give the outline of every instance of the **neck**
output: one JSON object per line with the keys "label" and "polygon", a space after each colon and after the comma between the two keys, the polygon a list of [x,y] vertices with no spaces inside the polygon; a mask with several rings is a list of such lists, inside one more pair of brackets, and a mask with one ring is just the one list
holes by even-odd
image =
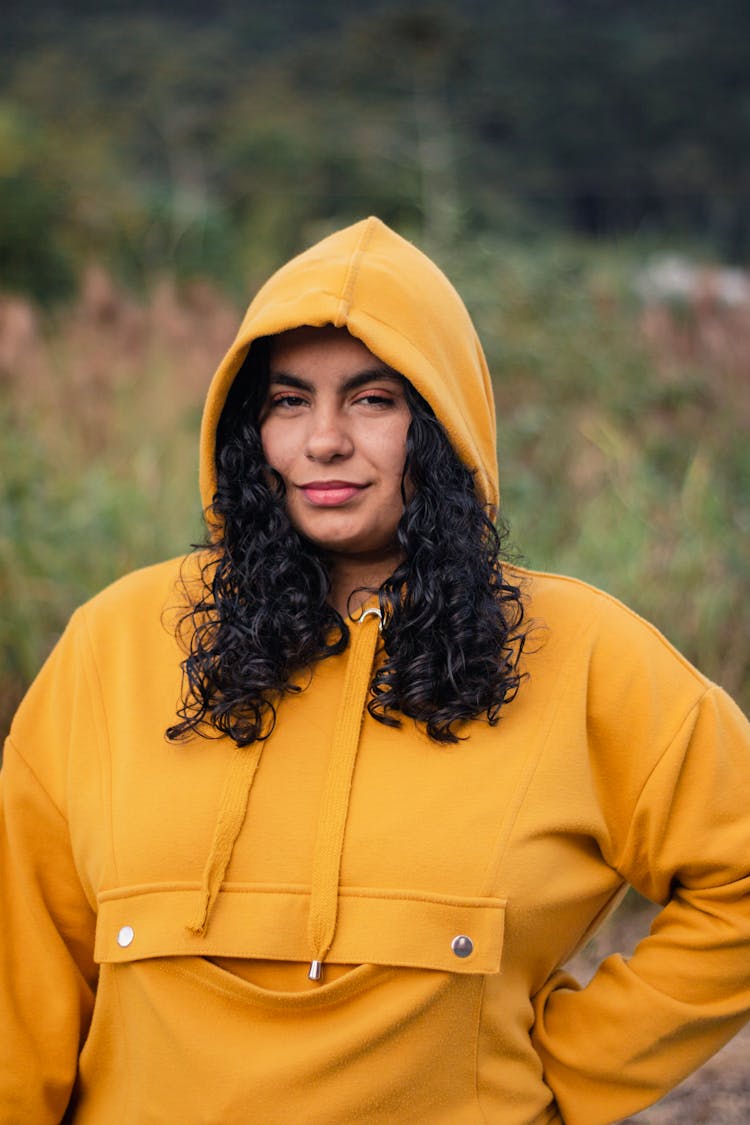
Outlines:
{"label": "neck", "polygon": [[377,555],[361,556],[337,556],[331,563],[331,589],[328,601],[345,619],[348,615],[356,613],[393,572],[400,561],[400,557],[391,552]]}

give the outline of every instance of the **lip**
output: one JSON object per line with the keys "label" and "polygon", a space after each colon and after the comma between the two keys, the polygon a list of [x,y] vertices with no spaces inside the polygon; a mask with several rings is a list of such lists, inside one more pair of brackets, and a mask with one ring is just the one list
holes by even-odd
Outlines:
{"label": "lip", "polygon": [[313,481],[299,486],[305,497],[312,505],[320,507],[335,507],[346,503],[368,486],[352,482],[337,480],[329,481]]}

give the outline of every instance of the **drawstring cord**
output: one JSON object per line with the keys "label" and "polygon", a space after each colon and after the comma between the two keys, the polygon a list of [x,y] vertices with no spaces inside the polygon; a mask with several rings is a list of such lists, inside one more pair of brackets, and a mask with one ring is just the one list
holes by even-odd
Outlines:
{"label": "drawstring cord", "polygon": [[[352,628],[349,656],[320,810],[318,831],[313,856],[308,934],[313,955],[308,976],[312,980],[320,980],[324,960],[332,944],[338,916],[338,896],[343,843],[360,733],[379,633],[382,629],[382,616],[378,608],[369,608],[363,612]],[[192,935],[204,937],[238,838],[246,817],[250,794],[265,742],[260,740],[248,747],[237,747],[229,767],[219,806],[219,811],[208,859],[203,873],[199,906],[194,919],[185,927]],[[377,618],[378,628],[365,623],[371,617]]]}
{"label": "drawstring cord", "polygon": [[250,792],[264,743],[259,740],[247,748],[237,747],[228,772],[219,807],[219,813],[209,856],[203,875],[200,906],[195,918],[186,928],[196,936],[204,937],[210,916],[230,861],[233,849],[245,819]]}
{"label": "drawstring cord", "polygon": [[[382,616],[378,608],[369,608],[362,613],[351,632],[351,647],[321,805],[318,830],[313,857],[308,934],[313,954],[308,975],[309,980],[320,980],[324,960],[332,944],[338,916],[338,898],[343,842],[360,733],[365,711],[365,701],[371,680],[372,666],[379,634],[382,628]],[[365,624],[366,619],[375,616],[378,621],[378,628]]]}

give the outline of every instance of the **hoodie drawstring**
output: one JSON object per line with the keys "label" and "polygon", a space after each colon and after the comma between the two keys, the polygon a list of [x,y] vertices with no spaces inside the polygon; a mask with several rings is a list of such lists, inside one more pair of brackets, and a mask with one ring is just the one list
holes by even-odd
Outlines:
{"label": "hoodie drawstring", "polygon": [[[323,961],[332,944],[338,916],[338,893],[343,843],[353,776],[361,729],[381,622],[380,609],[369,608],[353,623],[344,683],[319,814],[319,823],[313,856],[308,932],[312,955],[309,976],[312,981],[320,979]],[[264,745],[262,740],[249,747],[238,747],[232,759],[220,801],[216,826],[202,881],[200,905],[195,918],[186,928],[196,936],[204,936],[236,843],[246,817],[250,794]]]}
{"label": "hoodie drawstring", "polygon": [[204,936],[210,916],[230,861],[233,849],[245,819],[251,789],[264,744],[260,739],[249,747],[237,747],[228,772],[219,807],[219,812],[209,855],[203,875],[200,907],[193,922],[187,924],[187,929],[196,936]]}
{"label": "hoodie drawstring", "polygon": [[318,831],[314,847],[308,929],[312,958],[308,975],[310,980],[320,980],[322,964],[332,944],[337,923],[339,882],[344,836],[355,764],[381,621],[380,609],[372,608],[364,611],[350,629],[350,650],[319,815]]}

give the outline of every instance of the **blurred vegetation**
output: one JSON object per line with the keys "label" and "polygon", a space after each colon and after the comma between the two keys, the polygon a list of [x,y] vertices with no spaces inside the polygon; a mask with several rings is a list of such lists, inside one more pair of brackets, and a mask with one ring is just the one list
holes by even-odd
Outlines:
{"label": "blurred vegetation", "polygon": [[459,6],[438,0],[342,6],[332,0],[197,4],[31,0],[5,10],[0,45],[0,193],[4,286],[47,301],[63,295],[88,259],[105,259],[118,275],[143,286],[153,271],[171,267],[181,276],[208,275],[241,300],[254,280],[314,235],[314,227],[374,213],[438,248],[482,231],[574,230],[584,235],[657,234],[698,239],[722,259],[745,260],[750,252],[750,6],[743,0],[628,0],[466,0]]}
{"label": "blurred vegetation", "polygon": [[[580,575],[609,589],[657,623],[695,662],[750,706],[748,533],[750,529],[750,303],[740,271],[727,291],[715,261],[745,263],[750,253],[750,82],[746,59],[750,6],[735,0],[619,4],[611,0],[468,0],[462,5],[372,2],[360,11],[331,2],[198,6],[35,2],[6,12],[0,52],[0,433],[0,727],[75,605],[123,571],[185,549],[200,534],[196,464],[197,426],[205,387],[255,286],[281,261],[330,229],[373,211],[415,240],[451,275],[474,315],[497,383],[503,496],[515,543],[530,564]],[[641,281],[649,260],[677,249],[699,264],[688,286],[647,292]]]}
{"label": "blurred vegetation", "polygon": [[[537,247],[484,237],[440,259],[469,303],[497,380],[502,494],[514,541],[531,565],[580,575],[612,591],[658,624],[696,663],[750,706],[750,598],[747,549],[750,526],[750,395],[750,302],[728,305],[717,288],[720,272],[706,269],[694,297],[680,302],[642,301],[633,294],[634,249],[546,239]],[[3,685],[3,723],[74,606],[114,577],[140,564],[181,552],[200,535],[196,463],[199,414],[208,376],[233,336],[240,310],[207,283],[160,281],[144,301],[116,288],[101,270],[90,269],[78,300],[63,313],[42,317],[19,297],[0,300],[3,472],[0,496],[0,678]]]}

